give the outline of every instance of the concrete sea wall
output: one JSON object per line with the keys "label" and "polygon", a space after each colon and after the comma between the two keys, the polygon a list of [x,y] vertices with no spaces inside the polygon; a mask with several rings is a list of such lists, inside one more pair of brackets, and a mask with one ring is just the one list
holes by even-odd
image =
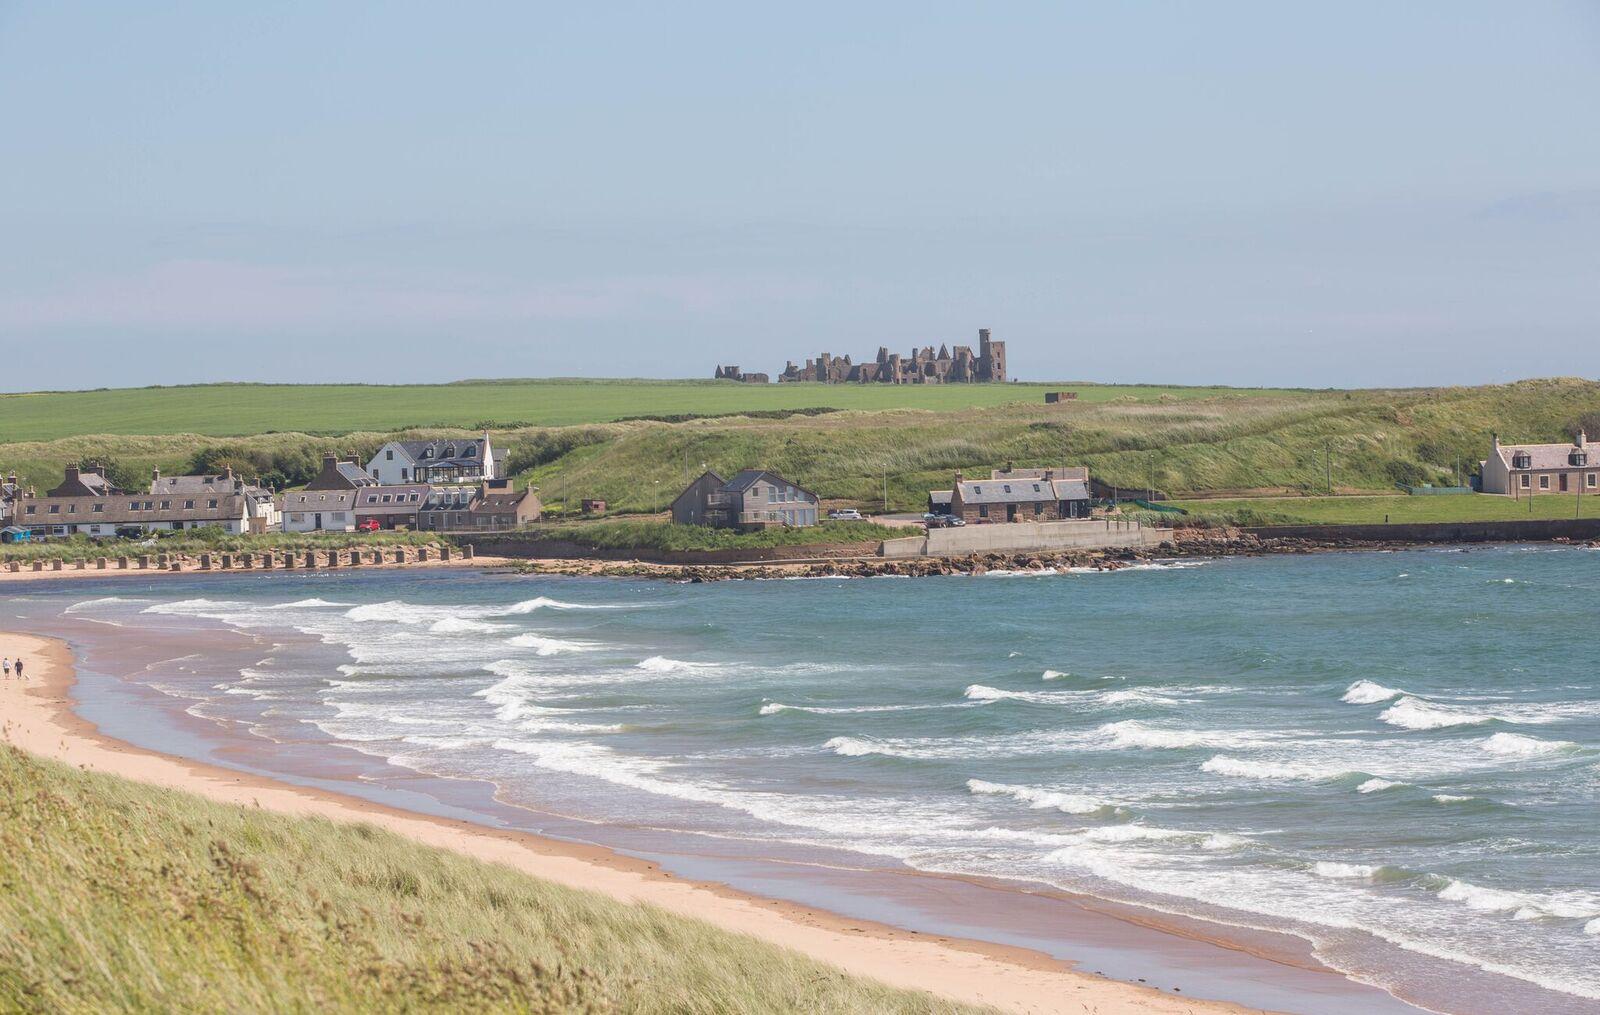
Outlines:
{"label": "concrete sea wall", "polygon": [[1071,521],[1002,523],[931,530],[924,535],[887,540],[882,544],[882,555],[891,558],[921,556],[959,556],[975,553],[1004,552],[1042,552],[1078,549],[1135,548],[1156,545],[1172,538],[1172,530],[1142,526],[1135,522],[1111,520],[1075,520]]}
{"label": "concrete sea wall", "polygon": [[1568,519],[1562,520],[1487,521],[1473,522],[1342,525],[1287,525],[1252,527],[1242,530],[1261,538],[1288,538],[1327,541],[1447,543],[1548,541],[1557,539],[1588,540],[1600,538],[1600,519]]}

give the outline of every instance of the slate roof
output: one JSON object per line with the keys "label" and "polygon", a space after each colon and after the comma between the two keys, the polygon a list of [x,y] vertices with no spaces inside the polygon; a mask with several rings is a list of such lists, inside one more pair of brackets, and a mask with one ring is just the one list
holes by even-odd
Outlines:
{"label": "slate roof", "polygon": [[[403,441],[395,442],[414,463],[426,468],[465,468],[482,469],[484,462],[484,438],[456,438],[418,441]],[[505,450],[495,450],[493,461],[504,461]]]}
{"label": "slate roof", "polygon": [[432,489],[429,484],[401,484],[366,487],[360,490],[356,508],[357,514],[384,514],[406,511],[414,512],[421,509],[427,501]]}
{"label": "slate roof", "polygon": [[[248,500],[241,494],[220,495],[216,498],[194,498],[194,508],[185,508],[185,498],[150,494],[119,494],[106,497],[92,496],[25,498],[19,502],[16,520],[25,525],[104,524],[175,522],[209,522],[241,520],[248,514]],[[216,508],[208,506],[210,499],[218,501]]]}
{"label": "slate roof", "polygon": [[1046,480],[1041,477],[1019,477],[1014,471],[1009,477],[1002,479],[972,480],[961,482],[958,486],[962,502],[968,504],[996,504],[1091,499],[1087,479]]}
{"label": "slate roof", "polygon": [[[1524,452],[1529,455],[1531,462],[1526,468],[1530,470],[1559,470],[1577,467],[1592,467],[1600,464],[1600,457],[1587,446],[1580,449],[1575,443],[1553,444],[1500,445],[1497,450],[1506,467],[1510,469],[1517,453]],[[1574,466],[1569,457],[1576,451],[1588,452],[1588,460],[1585,466]]]}
{"label": "slate roof", "polygon": [[329,512],[352,511],[360,494],[358,490],[349,489],[345,490],[313,490],[291,491],[284,495],[283,511],[304,512]]}
{"label": "slate roof", "polygon": [[422,510],[433,511],[466,511],[477,493],[476,487],[442,487],[431,489]]}
{"label": "slate roof", "polygon": [[815,494],[775,473],[765,470],[753,469],[755,470],[743,470],[737,473],[724,484],[722,488],[723,492],[743,492],[765,477],[776,484],[789,486],[815,497]]}

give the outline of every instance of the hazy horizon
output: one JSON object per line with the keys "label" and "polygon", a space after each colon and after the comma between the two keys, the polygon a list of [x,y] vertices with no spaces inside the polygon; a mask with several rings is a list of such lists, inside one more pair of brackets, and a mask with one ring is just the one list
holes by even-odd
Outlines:
{"label": "hazy horizon", "polygon": [[1256,2],[1194,7],[823,5],[783,12],[712,3],[672,11],[641,4],[582,10],[491,3],[446,16],[430,5],[0,6],[0,216],[0,350],[9,353],[0,388],[10,391],[225,382],[401,383],[508,377],[708,378],[719,363],[777,375],[787,359],[974,343],[980,326],[1004,341],[1017,379],[1318,387],[1433,386],[1600,374],[1600,133],[1581,128],[1600,89],[1600,7],[1575,1],[1506,8],[1490,3],[1349,4],[1318,10]]}

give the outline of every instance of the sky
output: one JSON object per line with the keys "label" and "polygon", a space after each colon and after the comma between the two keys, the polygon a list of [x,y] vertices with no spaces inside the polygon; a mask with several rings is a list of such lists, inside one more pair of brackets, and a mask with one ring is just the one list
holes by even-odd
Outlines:
{"label": "sky", "polygon": [[1364,386],[1467,384],[1600,371],[1600,2],[1080,3],[271,3],[0,3],[0,391],[231,381],[400,382],[543,376],[708,377],[719,362],[777,374],[788,359],[967,342],[991,327],[1021,380]]}

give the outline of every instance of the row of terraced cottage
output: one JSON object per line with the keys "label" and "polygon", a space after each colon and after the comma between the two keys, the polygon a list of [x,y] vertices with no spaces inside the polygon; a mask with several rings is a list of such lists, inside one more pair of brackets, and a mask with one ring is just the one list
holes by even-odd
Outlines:
{"label": "row of terraced cottage", "polygon": [[319,474],[302,489],[279,494],[228,472],[209,475],[164,476],[154,471],[147,490],[129,491],[116,488],[98,466],[68,466],[62,483],[42,495],[19,485],[14,475],[0,486],[0,524],[10,532],[27,529],[31,538],[132,535],[141,532],[217,527],[231,533],[335,531],[394,529],[451,532],[511,530],[538,520],[542,509],[535,487],[518,490],[504,474],[504,450],[492,448],[487,435],[476,439],[389,442],[364,467],[359,460],[325,456]]}

